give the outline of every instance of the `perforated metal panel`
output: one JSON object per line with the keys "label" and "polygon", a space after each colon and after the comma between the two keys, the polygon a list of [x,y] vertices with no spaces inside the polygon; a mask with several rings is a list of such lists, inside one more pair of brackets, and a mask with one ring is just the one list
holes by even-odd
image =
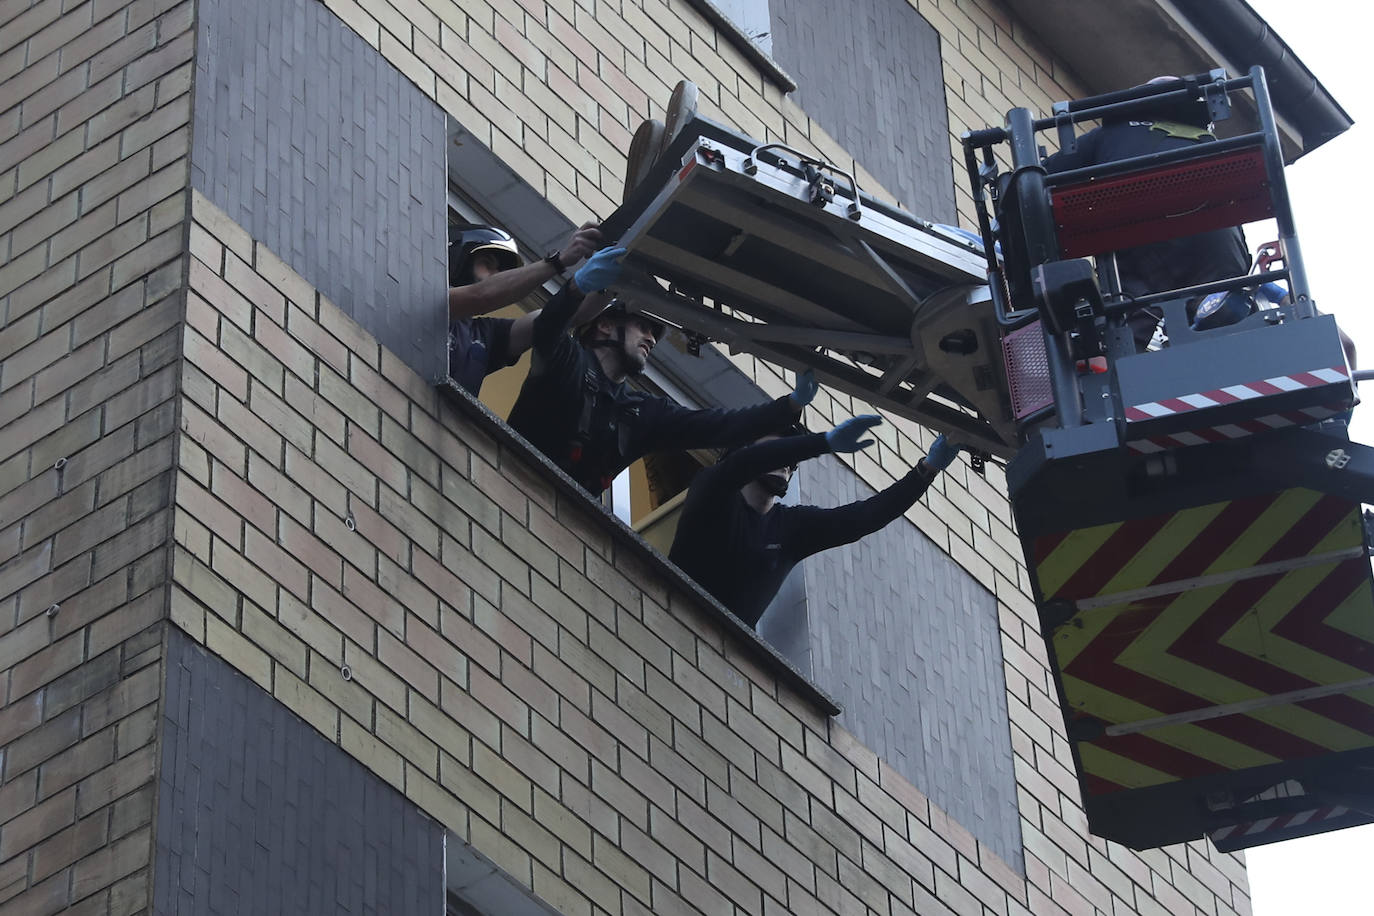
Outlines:
{"label": "perforated metal panel", "polygon": [[1018,421],[1053,403],[1053,399],[1042,328],[1039,320],[1005,335],[1002,345],[1013,415]]}
{"label": "perforated metal panel", "polygon": [[1051,188],[1051,201],[1062,257],[1071,258],[1115,251],[1248,223],[1274,216],[1262,148],[1256,147],[1120,176],[1095,178],[1080,183]]}

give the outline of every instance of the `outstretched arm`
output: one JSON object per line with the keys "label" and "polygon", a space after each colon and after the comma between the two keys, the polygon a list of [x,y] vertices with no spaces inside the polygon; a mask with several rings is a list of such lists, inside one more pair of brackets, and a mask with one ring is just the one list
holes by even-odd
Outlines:
{"label": "outstretched arm", "polygon": [[[535,324],[543,309],[538,309],[521,316],[510,328],[509,353],[512,360],[520,356],[533,345]],[[604,293],[593,293],[584,295],[566,326],[574,328],[579,327],[601,312],[610,301],[610,297]]]}
{"label": "outstretched arm", "polygon": [[[449,316],[451,321],[468,318],[502,308],[523,299],[554,276],[557,272],[552,264],[543,260],[496,273],[478,282],[449,289]],[[596,250],[601,240],[600,232],[593,223],[586,223],[573,233],[559,253],[559,259],[565,267],[570,267]]]}
{"label": "outstretched arm", "polygon": [[523,299],[555,275],[555,268],[543,260],[526,265],[498,272],[476,283],[449,289],[449,317],[451,321],[469,318],[502,308]]}
{"label": "outstretched arm", "polygon": [[733,410],[716,408],[696,410],[685,408],[669,400],[657,399],[649,402],[652,413],[646,416],[646,439],[640,443],[645,453],[662,449],[736,446],[778,432],[797,420],[802,410],[813,400],[819,388],[813,371],[807,370],[798,375],[793,393],[769,403]]}
{"label": "outstretched arm", "polygon": [[884,527],[900,516],[924,495],[935,475],[922,458],[903,478],[868,499],[829,509],[810,506],[788,508],[790,524],[788,534],[787,552],[797,560],[829,548],[853,542]]}
{"label": "outstretched arm", "polygon": [[618,279],[622,267],[619,260],[625,255],[625,248],[614,247],[599,250],[576,272],[571,280],[552,298],[532,321],[532,344],[538,353],[546,353],[555,347],[575,320],[586,315],[599,303],[604,304],[605,300],[599,295],[584,295],[585,292],[602,293]]}
{"label": "outstretched arm", "polygon": [[[837,508],[797,507],[788,509],[793,522],[788,531],[786,549],[792,557],[799,559],[828,548],[855,541],[882,528],[902,514],[922,496],[938,473],[948,467],[966,446],[950,442],[943,434],[936,438],[927,454],[902,479],[870,498]],[[876,421],[878,417],[868,416],[848,420],[827,435],[833,449],[852,451],[857,449],[844,447],[851,443],[862,449],[866,444],[854,441],[863,433],[857,430],[867,421]]]}
{"label": "outstretched arm", "polygon": [[766,435],[780,432],[797,418],[798,412],[789,395],[770,402],[739,409],[712,408],[692,410],[663,399],[653,399],[649,403],[654,405],[653,413],[645,417],[645,440],[641,443],[643,453],[669,449],[682,449],[735,446],[750,442]]}
{"label": "outstretched arm", "polygon": [[716,464],[710,471],[709,486],[714,490],[729,492],[740,488],[749,482],[770,471],[789,466],[793,466],[829,451],[824,434],[810,434],[779,438],[743,447]]}
{"label": "outstretched arm", "polygon": [[531,345],[537,353],[547,355],[565,336],[573,315],[585,297],[574,281],[570,280],[548,301],[542,309],[529,315],[531,332]]}

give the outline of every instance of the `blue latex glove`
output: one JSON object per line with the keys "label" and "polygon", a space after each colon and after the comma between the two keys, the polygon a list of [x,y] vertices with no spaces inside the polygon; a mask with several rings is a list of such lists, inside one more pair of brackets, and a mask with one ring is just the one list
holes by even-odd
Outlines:
{"label": "blue latex glove", "polygon": [[794,391],[788,396],[792,404],[798,411],[810,404],[818,392],[819,386],[813,370],[808,369],[798,376]]}
{"label": "blue latex glove", "polygon": [[590,257],[575,273],[573,279],[578,289],[586,293],[604,290],[616,282],[620,277],[623,265],[619,261],[627,251],[623,247],[601,249]]}
{"label": "blue latex glove", "polygon": [[1270,282],[1261,285],[1255,292],[1254,297],[1261,306],[1277,306],[1283,304],[1289,297],[1289,290],[1277,283]]}
{"label": "blue latex glove", "polygon": [[862,415],[844,421],[825,434],[826,442],[832,452],[856,452],[873,444],[875,440],[871,438],[860,440],[869,430],[882,422],[881,416],[873,415]]}
{"label": "blue latex glove", "polygon": [[959,451],[965,447],[950,443],[943,434],[936,438],[927,454],[925,460],[928,467],[936,471],[941,471],[947,468],[953,461]]}

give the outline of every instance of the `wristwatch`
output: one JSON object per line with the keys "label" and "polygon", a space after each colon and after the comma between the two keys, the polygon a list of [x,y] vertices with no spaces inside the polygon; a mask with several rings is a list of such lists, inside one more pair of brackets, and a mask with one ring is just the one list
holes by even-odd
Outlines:
{"label": "wristwatch", "polygon": [[554,268],[556,275],[563,276],[567,270],[567,265],[565,265],[561,257],[561,253],[557,248],[548,252],[542,260]]}

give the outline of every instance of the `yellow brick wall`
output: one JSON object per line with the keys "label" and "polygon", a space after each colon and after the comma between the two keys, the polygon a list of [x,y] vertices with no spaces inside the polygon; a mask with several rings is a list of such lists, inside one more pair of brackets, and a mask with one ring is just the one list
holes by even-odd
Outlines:
{"label": "yellow brick wall", "polygon": [[[885,192],[852,157],[743,57],[685,0],[623,0],[618,6],[574,0],[475,0],[454,5],[443,0],[324,0],[444,108],[574,221],[606,216],[618,202],[630,132],[645,117],[661,117],[673,83],[690,78],[701,88],[701,113],[765,139],[778,139],[855,170],[866,190],[884,197]],[[981,479],[960,459],[906,516],[998,598],[1012,735],[1033,901],[1036,912],[1166,908],[1185,913],[1195,904],[1206,913],[1248,912],[1247,886],[1240,857],[1221,857],[1204,844],[1138,856],[1088,835],[1072,774],[1073,765],[1006,496],[1006,480],[995,466]],[[1046,112],[1051,102],[1085,92],[1064,63],[1047,52],[1028,25],[995,0],[907,0],[940,34],[958,208],[966,225],[973,225],[972,201],[961,176],[959,137],[963,130],[1001,123],[1006,109],[1019,105]],[[880,489],[902,474],[929,446],[933,433],[891,415],[876,447],[850,460],[855,470],[869,485]],[[824,391],[803,419],[817,429],[869,409],[845,395]],[[771,397],[791,390],[792,375],[742,354],[731,358]]]}
{"label": "yellow brick wall", "polygon": [[[752,65],[685,0],[624,0],[618,13],[608,4],[504,0],[469,3],[324,0],[330,7],[573,222],[608,216],[619,202],[630,135],[644,118],[662,116],[673,85],[681,78],[693,79],[701,89],[700,113],[764,139],[778,139],[857,171],[865,190],[886,197],[886,191],[832,138]],[[952,155],[957,155],[962,131],[999,122],[1013,104],[1043,109],[1078,90],[1063,64],[1044,51],[1025,27],[994,2],[950,0],[912,4],[941,34]],[[1026,593],[1028,582],[1005,500],[1005,481],[995,467],[985,480],[971,478],[962,462],[908,516],[991,591]],[[875,450],[851,461],[867,483],[879,489],[900,476],[924,451],[934,436],[911,423],[889,416],[890,427]],[[742,354],[732,359],[771,396],[791,390],[792,375]],[[868,409],[842,394],[822,395],[805,420],[819,427]],[[972,200],[956,167],[956,190],[962,219],[973,226]]]}
{"label": "yellow brick wall", "polygon": [[42,3],[0,3],[0,292],[0,768],[0,913],[133,913],[149,906],[166,568],[185,257],[193,4],[176,0]]}
{"label": "yellow brick wall", "polygon": [[[259,684],[564,914],[756,913],[1059,913],[1245,911],[1244,873],[1235,858],[1214,856],[1202,844],[1138,855],[1092,837],[1065,798],[1077,792],[1070,774],[1047,750],[1063,744],[1049,698],[1015,706],[1019,782],[1026,830],[1027,880],[1022,878],[855,739],[754,662],[752,653],[654,569],[584,501],[543,481],[530,459],[451,406],[197,193],[193,198],[191,293],[188,298],[171,611],[174,622]],[[270,275],[275,291],[265,309],[242,295]]]}
{"label": "yellow brick wall", "polygon": [[[744,912],[1248,913],[1244,865],[1199,843],[1139,855],[1088,836],[1000,476],[983,481],[959,464],[909,517],[998,596],[1027,868],[1024,881],[842,730],[766,673],[687,596],[664,585],[596,515],[543,482],[523,458],[459,415],[273,255],[199,198],[186,224],[191,4],[168,0],[0,2],[0,98],[19,98],[0,118],[0,674],[6,691],[0,713],[0,911],[134,911],[146,905],[150,838],[156,620],[166,615],[566,913],[728,912],[727,899]],[[618,199],[629,133],[685,75],[703,87],[703,114],[850,165],[847,155],[683,1],[328,0],[326,4],[573,220],[608,214]],[[942,34],[952,151],[963,128],[995,122],[1011,103],[1042,107],[1078,88],[1028,31],[995,3],[922,1],[915,6]],[[897,419],[855,470],[879,488],[923,453],[931,434]],[[818,426],[857,412],[849,397],[822,395],[808,420]],[[742,356],[738,363],[772,394],[791,386],[772,368]],[[75,702],[68,687],[99,669],[114,680]],[[159,528],[175,532],[172,551],[155,550]],[[170,559],[176,585],[161,585]]]}

